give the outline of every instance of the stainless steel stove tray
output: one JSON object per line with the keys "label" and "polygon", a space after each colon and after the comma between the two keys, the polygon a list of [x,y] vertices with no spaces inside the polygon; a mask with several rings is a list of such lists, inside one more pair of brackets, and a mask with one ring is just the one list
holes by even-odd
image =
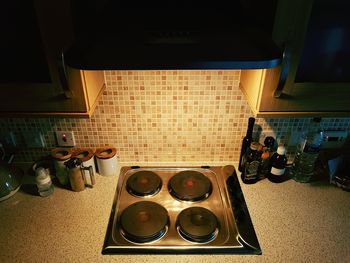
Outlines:
{"label": "stainless steel stove tray", "polygon": [[[206,253],[211,254],[215,253],[228,254],[261,254],[261,250],[254,231],[234,167],[232,166],[227,166],[223,167],[122,167],[115,195],[102,253],[105,254],[147,254],[151,253],[158,254],[201,254]],[[120,232],[118,226],[118,220],[123,209],[136,202],[145,200],[155,202],[161,205],[167,209],[170,223],[164,236],[159,240],[147,243],[134,243],[126,239]],[[214,213],[217,217],[219,225],[219,230],[215,239],[206,243],[196,243],[190,242],[181,237],[177,231],[175,222],[179,213],[186,208],[198,206],[208,209]],[[212,193],[207,199],[197,202],[187,202],[177,200],[168,193],[168,183],[171,177],[177,173],[185,170],[197,171],[209,178],[212,183]],[[140,198],[132,195],[126,191],[126,180],[137,171],[152,171],[157,173],[161,178],[163,182],[161,190],[156,194],[152,196]]]}

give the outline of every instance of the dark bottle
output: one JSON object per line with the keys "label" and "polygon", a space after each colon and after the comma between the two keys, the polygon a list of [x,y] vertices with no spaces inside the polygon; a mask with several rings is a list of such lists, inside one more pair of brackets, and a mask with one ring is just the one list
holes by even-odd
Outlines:
{"label": "dark bottle", "polygon": [[273,182],[278,183],[282,182],[286,180],[285,168],[287,163],[286,150],[284,146],[279,146],[276,153],[274,153],[270,160],[271,166],[271,167],[270,171],[268,175],[268,179]]}
{"label": "dark bottle", "polygon": [[242,143],[240,156],[239,161],[238,169],[241,173],[243,171],[244,161],[244,157],[246,152],[250,145],[252,140],[252,136],[254,124],[255,122],[255,118],[251,117],[250,117],[248,121],[248,126],[246,136],[243,138]]}
{"label": "dark bottle", "polygon": [[274,152],[275,139],[273,137],[269,136],[267,136],[264,141],[264,144],[263,151],[261,154],[261,158],[258,171],[258,179],[260,180],[266,178],[267,178],[271,168],[271,164],[270,160]]}
{"label": "dark bottle", "polygon": [[274,146],[275,144],[275,139],[271,136],[267,136],[264,141],[264,147],[267,148],[270,153],[274,152],[275,150]]}
{"label": "dark bottle", "polygon": [[260,155],[258,151],[258,145],[260,145],[256,142],[251,142],[250,147],[247,151],[245,155],[245,162],[241,176],[242,181],[247,184],[252,184],[257,182],[258,178],[258,171],[260,160]]}
{"label": "dark bottle", "polygon": [[261,157],[258,170],[258,178],[259,180],[263,179],[267,177],[270,171],[270,154],[268,150],[266,148],[263,153],[262,152]]}

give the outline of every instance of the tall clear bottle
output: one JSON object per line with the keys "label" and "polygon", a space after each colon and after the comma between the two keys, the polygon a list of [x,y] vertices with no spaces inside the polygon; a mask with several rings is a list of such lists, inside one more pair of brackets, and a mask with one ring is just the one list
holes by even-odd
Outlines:
{"label": "tall clear bottle", "polygon": [[323,130],[321,124],[321,118],[314,118],[311,122],[308,128],[303,132],[298,145],[297,150],[290,172],[291,177],[297,182],[306,183],[311,181],[313,177],[314,173],[315,163],[318,157],[320,149],[323,139]]}

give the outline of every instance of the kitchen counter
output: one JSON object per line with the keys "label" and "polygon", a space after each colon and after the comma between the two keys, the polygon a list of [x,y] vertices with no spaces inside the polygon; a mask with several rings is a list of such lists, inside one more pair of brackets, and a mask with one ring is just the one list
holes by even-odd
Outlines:
{"label": "kitchen counter", "polygon": [[48,197],[35,196],[22,189],[12,197],[0,203],[0,262],[204,262],[321,262],[350,262],[350,193],[330,185],[321,183],[309,184],[301,184],[292,180],[279,184],[274,184],[267,180],[263,180],[253,185],[241,185],[250,214],[263,254],[258,256],[244,255],[128,255],[102,255],[101,253],[116,187],[118,176],[108,177],[97,176],[95,187],[78,193],[56,187],[53,195]]}

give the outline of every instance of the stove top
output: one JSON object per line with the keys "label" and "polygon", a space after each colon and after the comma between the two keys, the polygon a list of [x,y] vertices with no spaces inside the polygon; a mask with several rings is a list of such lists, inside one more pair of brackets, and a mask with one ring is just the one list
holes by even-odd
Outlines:
{"label": "stove top", "polygon": [[261,254],[261,250],[248,212],[235,170],[233,166],[211,167],[206,166],[200,167],[122,167],[120,173],[102,254],[109,254],[174,253],[178,254],[203,253]]}

